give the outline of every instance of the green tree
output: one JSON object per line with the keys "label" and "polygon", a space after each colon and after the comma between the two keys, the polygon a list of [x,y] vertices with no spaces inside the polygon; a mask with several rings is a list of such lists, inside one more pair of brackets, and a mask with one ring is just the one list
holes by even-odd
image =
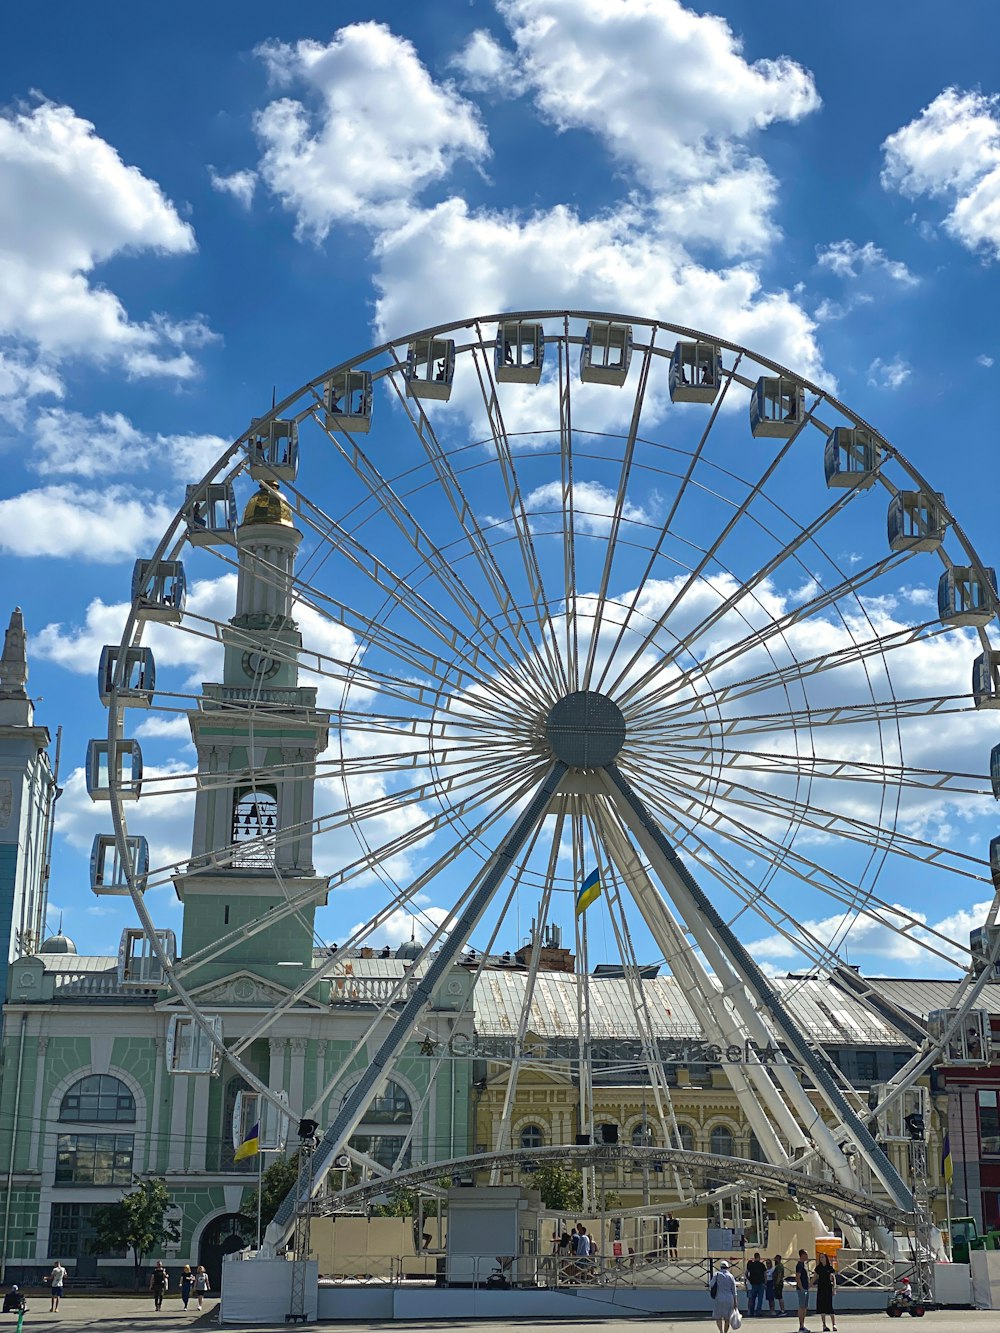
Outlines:
{"label": "green tree", "polygon": [[165,1217],[171,1201],[165,1181],[154,1178],[138,1182],[138,1188],[124,1195],[118,1203],[101,1206],[95,1213],[95,1235],[91,1249],[98,1254],[131,1249],[134,1259],[135,1288],[139,1289],[143,1259],[167,1243],[178,1243],[181,1235],[177,1224]]}
{"label": "green tree", "polygon": [[[274,1159],[262,1173],[261,1190],[261,1226],[264,1230],[274,1217],[281,1202],[296,1185],[298,1176],[298,1152],[288,1157]],[[257,1220],[258,1191],[255,1187],[245,1198],[239,1211],[255,1229]]]}
{"label": "green tree", "polygon": [[532,1176],[530,1182],[531,1186],[539,1190],[543,1205],[547,1210],[559,1213],[578,1213],[582,1211],[583,1201],[583,1184],[581,1171],[563,1166],[555,1162],[548,1162],[539,1166]]}

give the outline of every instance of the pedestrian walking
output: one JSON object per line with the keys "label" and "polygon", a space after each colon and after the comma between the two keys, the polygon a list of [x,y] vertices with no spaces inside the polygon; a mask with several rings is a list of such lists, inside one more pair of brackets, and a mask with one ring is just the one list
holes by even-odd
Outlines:
{"label": "pedestrian walking", "polygon": [[824,1253],[819,1256],[815,1271],[816,1297],[816,1312],[821,1315],[823,1333],[829,1333],[827,1322],[828,1316],[832,1323],[832,1333],[837,1333],[837,1328],[834,1307],[834,1296],[836,1288],[836,1271],[831,1263],[830,1256]]}
{"label": "pedestrian walking", "polygon": [[64,1288],[64,1281],[68,1272],[58,1259],[46,1280],[50,1285],[50,1312],[58,1312]]}
{"label": "pedestrian walking", "polygon": [[804,1249],[800,1249],[798,1253],[798,1260],[796,1264],[795,1273],[798,1318],[799,1322],[799,1333],[805,1333],[806,1326],[805,1321],[808,1308],[810,1279],[808,1267],[808,1252]]}
{"label": "pedestrian walking", "polygon": [[186,1264],[183,1268],[181,1276],[180,1292],[184,1310],[188,1308],[191,1293],[194,1287],[194,1275],[190,1266]]}
{"label": "pedestrian walking", "polygon": [[204,1297],[210,1290],[209,1278],[204,1265],[199,1265],[195,1271],[194,1285],[198,1311],[202,1310]]}
{"label": "pedestrian walking", "polygon": [[150,1276],[149,1286],[154,1298],[154,1307],[157,1311],[161,1310],[164,1296],[168,1288],[169,1281],[167,1272],[164,1267],[162,1261],[158,1259]]}
{"label": "pedestrian walking", "polygon": [[737,1310],[738,1302],[737,1284],[731,1273],[728,1261],[722,1260],[711,1284],[710,1291],[713,1301],[712,1315],[716,1322],[719,1333],[729,1333],[733,1314]]}

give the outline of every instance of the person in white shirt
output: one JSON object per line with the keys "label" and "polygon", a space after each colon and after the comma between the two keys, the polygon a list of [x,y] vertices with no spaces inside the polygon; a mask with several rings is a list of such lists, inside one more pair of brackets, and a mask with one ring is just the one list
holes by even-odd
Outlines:
{"label": "person in white shirt", "polygon": [[57,1260],[47,1279],[50,1285],[50,1312],[58,1312],[61,1298],[63,1294],[64,1280],[67,1275],[67,1270],[61,1265],[61,1261]]}

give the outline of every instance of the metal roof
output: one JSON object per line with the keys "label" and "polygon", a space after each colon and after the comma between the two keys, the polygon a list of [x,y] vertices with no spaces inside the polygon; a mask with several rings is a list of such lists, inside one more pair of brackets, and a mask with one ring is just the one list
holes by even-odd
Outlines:
{"label": "metal roof", "polygon": [[[866,977],[867,983],[876,991],[901,1008],[925,1019],[931,1010],[949,1008],[959,980],[928,979],[899,979]],[[1000,1015],[1000,983],[987,983],[977,1001],[977,1007],[982,1008],[995,1015]]]}

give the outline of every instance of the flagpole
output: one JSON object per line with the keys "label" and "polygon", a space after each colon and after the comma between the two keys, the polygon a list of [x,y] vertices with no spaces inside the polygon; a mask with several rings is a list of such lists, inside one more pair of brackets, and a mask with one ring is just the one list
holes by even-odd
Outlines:
{"label": "flagpole", "polygon": [[259,1149],[258,1154],[258,1179],[257,1202],[257,1221],[256,1248],[259,1253],[261,1247],[262,1229],[261,1223],[262,1215],[262,1184],[264,1151]]}
{"label": "flagpole", "polygon": [[946,1179],[945,1183],[946,1197],[946,1212],[948,1237],[947,1252],[949,1261],[953,1262],[952,1237],[952,1220],[951,1197],[951,1187],[950,1182]]}

